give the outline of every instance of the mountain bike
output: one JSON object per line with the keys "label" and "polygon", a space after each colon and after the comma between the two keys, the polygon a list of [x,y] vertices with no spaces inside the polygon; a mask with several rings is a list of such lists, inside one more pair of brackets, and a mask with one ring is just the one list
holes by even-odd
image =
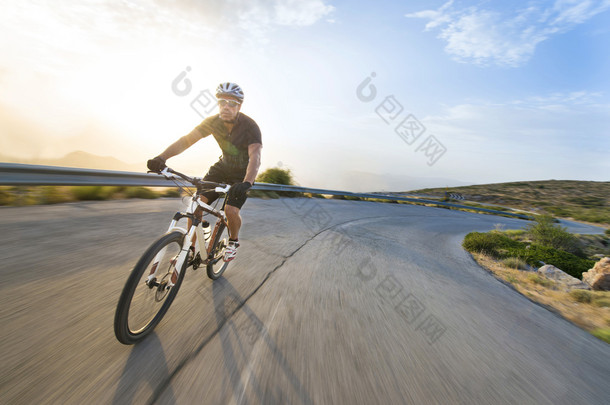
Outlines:
{"label": "mountain bike", "polygon": [[[174,181],[180,189],[189,193],[190,197],[187,210],[175,214],[166,233],[152,244],[144,253],[134,267],[123,289],[115,312],[114,327],[116,337],[122,344],[134,344],[145,338],[160,322],[174,300],[183,281],[187,268],[191,267],[195,270],[204,265],[209,279],[216,280],[223,274],[229,263],[222,260],[230,237],[225,212],[226,196],[231,186],[224,184],[206,181],[195,177],[190,177],[166,167],[160,174]],[[219,210],[200,200],[200,192],[213,190],[225,196]],[[205,212],[217,218],[212,233],[208,222],[198,218],[194,213],[198,207]],[[190,225],[188,229],[178,226],[178,221],[188,217]],[[198,191],[192,194],[189,189],[193,185]],[[204,231],[202,224],[208,224]],[[193,237],[197,240],[193,246]]]}

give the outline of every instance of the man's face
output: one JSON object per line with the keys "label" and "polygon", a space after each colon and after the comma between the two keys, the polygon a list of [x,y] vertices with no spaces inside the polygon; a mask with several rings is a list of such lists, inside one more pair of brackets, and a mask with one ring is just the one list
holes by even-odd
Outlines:
{"label": "man's face", "polygon": [[228,122],[234,122],[240,110],[241,106],[238,100],[230,97],[219,97],[218,100],[219,109],[220,113],[220,117],[223,121]]}

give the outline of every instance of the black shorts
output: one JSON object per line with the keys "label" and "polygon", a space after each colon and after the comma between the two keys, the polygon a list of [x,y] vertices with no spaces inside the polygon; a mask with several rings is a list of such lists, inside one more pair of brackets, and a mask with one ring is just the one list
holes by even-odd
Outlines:
{"label": "black shorts", "polygon": [[[236,168],[228,166],[221,161],[219,161],[211,167],[203,179],[203,180],[227,184],[234,184],[243,182],[246,172],[246,168]],[[247,198],[247,193],[237,193],[233,192],[233,189],[230,189],[227,198],[227,204],[235,207],[241,209]],[[207,198],[209,205],[219,197],[219,193],[212,190],[199,193],[203,196]]]}

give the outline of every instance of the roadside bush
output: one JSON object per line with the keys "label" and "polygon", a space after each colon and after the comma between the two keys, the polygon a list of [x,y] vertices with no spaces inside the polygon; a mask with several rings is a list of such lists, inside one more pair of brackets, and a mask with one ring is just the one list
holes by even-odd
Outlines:
{"label": "roadside bush", "polygon": [[594,305],[600,307],[610,307],[610,298],[594,298],[592,302],[593,304]]}
{"label": "roadside bush", "polygon": [[534,242],[540,245],[568,251],[574,251],[577,247],[577,243],[575,237],[567,231],[565,227],[558,226],[554,222],[554,218],[547,215],[536,217],[535,222],[527,227],[527,231]]}
{"label": "roadside bush", "polygon": [[273,168],[269,168],[257,176],[256,181],[259,182],[287,185],[294,185],[294,180],[291,172],[289,169]]}
{"label": "roadside bush", "polygon": [[71,191],[73,196],[76,200],[82,201],[93,200],[107,200],[117,191],[117,187],[103,186],[77,186],[73,187]]}
{"label": "roadside bush", "polygon": [[[256,182],[260,182],[285,185],[295,185],[292,173],[289,169],[274,168],[270,168],[257,175]],[[248,193],[250,196],[257,197],[279,198],[279,196],[292,197],[297,197],[302,196],[302,193],[296,192],[283,191],[273,192],[263,191],[262,194],[259,192],[254,190]]]}
{"label": "roadside bush", "polygon": [[600,328],[592,331],[591,334],[592,334],[596,337],[608,343],[610,343],[610,328]]}
{"label": "roadside bush", "polygon": [[528,247],[526,243],[517,241],[512,239],[503,233],[493,232],[485,233],[474,232],[467,234],[463,242],[463,247],[470,252],[484,253],[497,259],[519,258],[528,264],[540,268],[541,262],[553,265],[576,278],[581,278],[582,273],[593,267],[595,261],[581,258],[573,254],[550,247],[533,244]]}
{"label": "roadside bush", "polygon": [[11,205],[15,202],[16,198],[14,194],[7,189],[2,188],[1,190],[0,188],[0,206],[7,205]]}
{"label": "roadside bush", "polygon": [[577,301],[577,302],[586,303],[590,303],[592,299],[592,293],[586,290],[576,289],[569,292],[570,297]]}
{"label": "roadside bush", "polygon": [[545,287],[549,287],[553,285],[554,283],[546,278],[537,274],[533,273],[528,275],[528,280],[536,284],[537,284],[541,285]]}
{"label": "roadside bush", "polygon": [[181,197],[181,193],[180,189],[174,188],[169,188],[164,192],[162,196],[165,197],[173,197],[171,198],[177,197]]}
{"label": "roadside bush", "polygon": [[513,230],[508,230],[504,231],[505,234],[509,236],[514,236],[512,237],[524,235],[526,232],[525,230],[521,229],[517,229]]}
{"label": "roadside bush", "polygon": [[567,252],[548,247],[533,244],[527,249],[523,251],[523,257],[528,264],[539,267],[541,262],[555,266],[574,277],[580,279],[583,272],[585,272],[592,268],[596,261],[581,258]]}
{"label": "roadside bush", "polygon": [[148,188],[144,187],[129,187],[125,192],[127,198],[155,199],[160,196],[152,190]]}
{"label": "roadside bush", "polygon": [[506,266],[510,268],[522,270],[524,270],[528,269],[528,266],[526,262],[520,258],[514,257],[509,257],[501,261]]}
{"label": "roadside bush", "polygon": [[512,284],[519,284],[519,280],[515,277],[512,275],[507,275],[505,280]]}
{"label": "roadside bush", "polygon": [[4,193],[0,193],[0,205],[25,206],[34,205],[38,204],[38,197],[32,192],[36,190],[36,187],[20,186],[14,186],[12,187],[3,188]]}
{"label": "roadside bush", "polygon": [[520,255],[510,255],[511,252],[518,251],[522,244],[522,243],[513,240],[504,234],[497,232],[486,233],[472,232],[467,234],[463,242],[463,247],[470,252],[479,252],[487,254],[497,258],[504,258],[512,256],[518,257]]}
{"label": "roadside bush", "polygon": [[73,196],[66,187],[48,186],[42,186],[40,190],[40,202],[43,204],[54,204],[68,202],[73,201],[74,197]]}

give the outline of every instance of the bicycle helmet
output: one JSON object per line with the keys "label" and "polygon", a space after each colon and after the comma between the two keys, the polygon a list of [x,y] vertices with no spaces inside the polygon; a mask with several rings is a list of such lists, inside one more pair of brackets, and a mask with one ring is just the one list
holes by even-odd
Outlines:
{"label": "bicycle helmet", "polygon": [[240,86],[234,83],[228,82],[223,83],[219,84],[216,90],[216,97],[223,96],[228,96],[236,98],[243,103],[244,95],[243,91]]}

